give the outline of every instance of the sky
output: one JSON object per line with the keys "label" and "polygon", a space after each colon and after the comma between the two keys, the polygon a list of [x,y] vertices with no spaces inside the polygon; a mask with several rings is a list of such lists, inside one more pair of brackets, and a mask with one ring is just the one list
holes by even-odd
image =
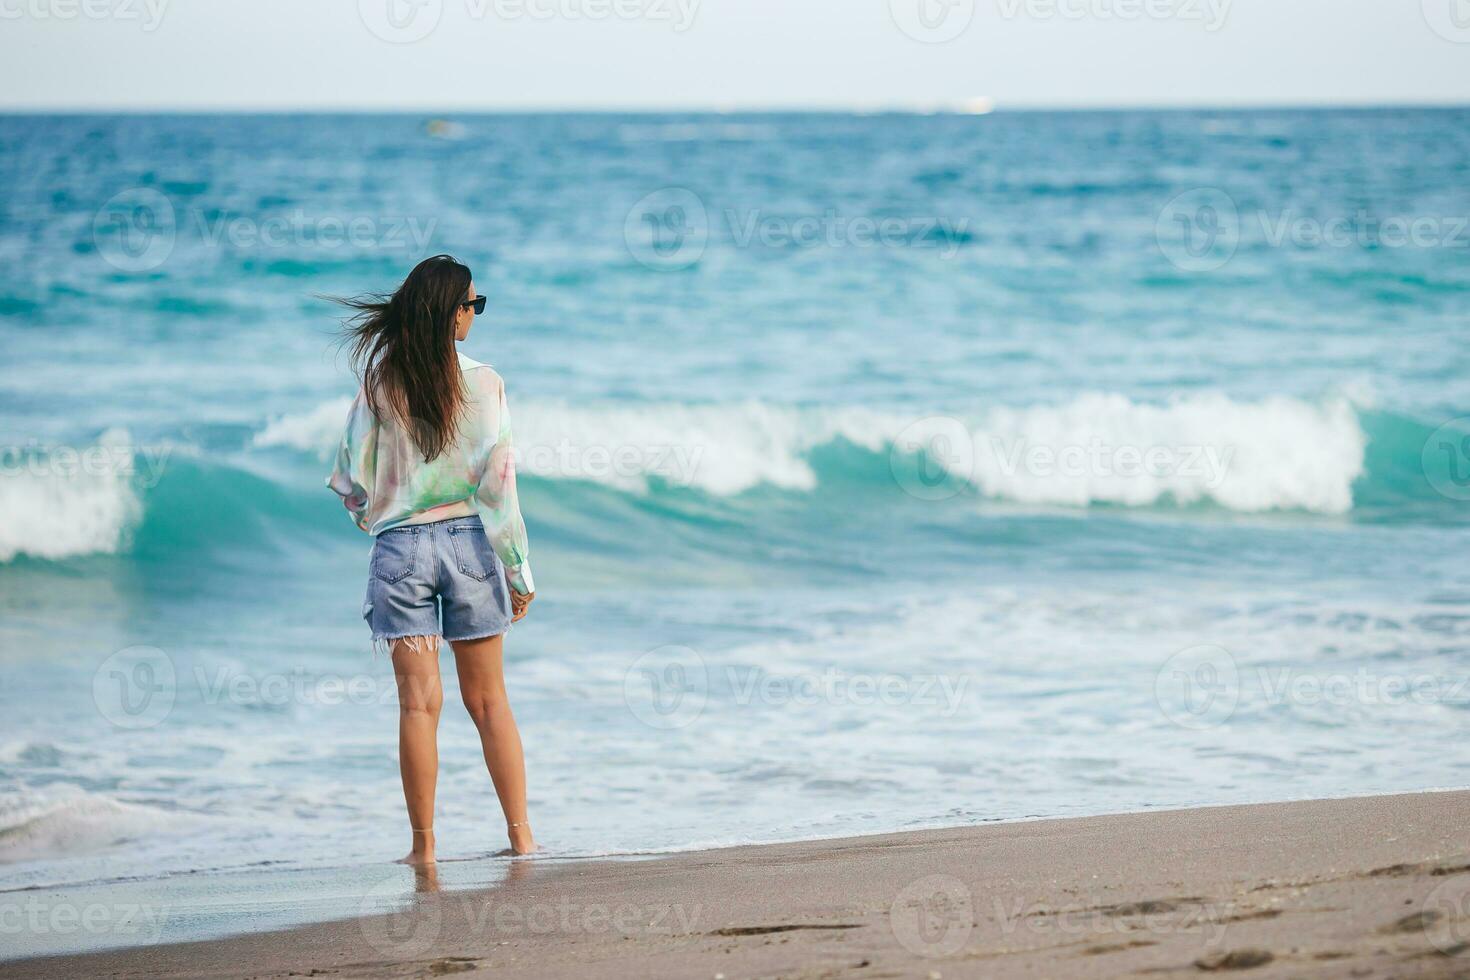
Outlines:
{"label": "sky", "polygon": [[995,103],[999,108],[1207,105],[1470,103],[1470,0],[0,0],[0,109],[304,109],[670,109],[929,108]]}

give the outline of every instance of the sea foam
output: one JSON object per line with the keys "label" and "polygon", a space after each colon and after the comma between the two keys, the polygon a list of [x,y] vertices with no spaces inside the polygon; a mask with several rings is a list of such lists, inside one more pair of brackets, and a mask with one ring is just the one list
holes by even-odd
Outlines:
{"label": "sea foam", "polygon": [[105,795],[72,790],[63,792],[23,792],[17,796],[0,800],[0,865],[54,855],[71,854],[109,847],[146,833],[156,833],[172,821],[169,815],[155,808],[120,801]]}
{"label": "sea foam", "polygon": [[[796,492],[816,492],[822,483],[813,450],[841,442],[886,457],[900,487],[909,457],[922,455],[956,482],[987,498],[1070,508],[1101,504],[1130,507],[1208,503],[1236,512],[1294,510],[1337,515],[1352,509],[1354,482],[1362,475],[1367,442],[1353,401],[1344,395],[1313,401],[1283,397],[1244,401],[1209,392],[1155,404],[1099,392],[1056,404],[992,408],[969,414],[925,414],[866,408],[809,408],[760,402],[607,404],[525,400],[512,406],[520,472],[549,480],[582,480],[636,493],[647,492],[651,480],[729,497],[763,485]],[[336,399],[308,412],[275,418],[253,440],[257,446],[286,446],[327,456],[339,436],[349,403]]]}
{"label": "sea foam", "polygon": [[0,549],[0,563],[22,554],[37,558],[54,559],[118,551],[143,510],[134,482],[134,451],[125,432],[114,430],[104,434],[95,445],[67,451],[52,447],[7,458],[0,479]]}

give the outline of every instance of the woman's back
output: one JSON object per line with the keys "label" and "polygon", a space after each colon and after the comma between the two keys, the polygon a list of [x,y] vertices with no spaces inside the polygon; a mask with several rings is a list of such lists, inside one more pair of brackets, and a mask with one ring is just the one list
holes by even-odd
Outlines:
{"label": "woman's back", "polygon": [[[513,589],[525,593],[533,591],[526,562],[528,549],[516,491],[513,447],[503,381],[492,368],[459,353],[460,382],[465,386],[462,407],[453,435],[439,455],[426,462],[411,425],[392,417],[381,420],[373,411],[365,388],[360,390],[350,412],[333,471],[326,484],[339,494],[358,526],[374,536],[396,527],[422,524],[479,514]],[[390,399],[380,399],[379,404],[393,404]]]}

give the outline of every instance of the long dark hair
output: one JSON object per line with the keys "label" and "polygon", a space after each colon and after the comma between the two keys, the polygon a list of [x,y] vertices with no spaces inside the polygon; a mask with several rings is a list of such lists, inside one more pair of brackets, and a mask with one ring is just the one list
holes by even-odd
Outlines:
{"label": "long dark hair", "polygon": [[371,296],[336,300],[356,312],[346,320],[344,341],[351,345],[353,366],[362,382],[369,406],[380,421],[395,420],[403,424],[426,463],[440,456],[454,439],[463,401],[456,354],[454,321],[461,303],[466,300],[472,279],[470,268],[445,253],[420,262],[391,296]]}

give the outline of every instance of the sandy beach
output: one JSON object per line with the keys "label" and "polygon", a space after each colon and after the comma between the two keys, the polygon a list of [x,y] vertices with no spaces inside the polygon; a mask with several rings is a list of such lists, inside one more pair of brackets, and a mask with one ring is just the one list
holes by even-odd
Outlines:
{"label": "sandy beach", "polygon": [[417,888],[405,911],[228,938],[0,964],[0,977],[427,977],[461,973],[529,977],[1027,977],[1196,976],[1211,974],[1308,977],[1447,977],[1470,973],[1470,792],[1444,792],[1040,821],[687,853],[657,859],[584,862],[518,861],[503,885],[481,890],[439,890],[434,879],[401,867],[383,868],[376,891]]}

